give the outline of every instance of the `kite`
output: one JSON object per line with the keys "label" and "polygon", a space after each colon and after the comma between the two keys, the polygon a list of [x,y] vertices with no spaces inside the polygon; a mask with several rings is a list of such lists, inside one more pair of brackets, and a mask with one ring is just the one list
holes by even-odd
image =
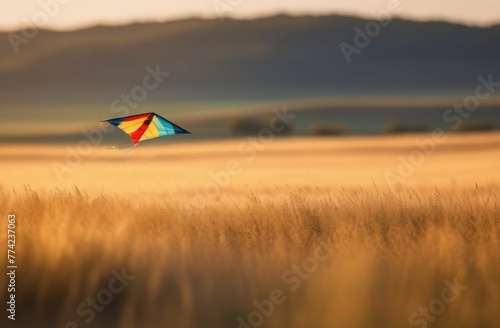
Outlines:
{"label": "kite", "polygon": [[191,133],[155,113],[146,113],[142,114],[106,120],[101,122],[107,122],[123,131],[130,136],[131,139],[135,146],[140,142],[151,139],[179,134],[191,134]]}

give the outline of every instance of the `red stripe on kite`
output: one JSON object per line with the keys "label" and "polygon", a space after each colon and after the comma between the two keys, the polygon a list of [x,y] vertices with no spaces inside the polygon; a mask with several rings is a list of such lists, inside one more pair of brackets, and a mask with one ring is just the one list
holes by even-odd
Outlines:
{"label": "red stripe on kite", "polygon": [[148,117],[144,122],[139,129],[134,132],[130,134],[130,136],[134,144],[137,144],[145,132],[148,128],[151,122],[152,122],[153,114],[147,114],[146,116]]}
{"label": "red stripe on kite", "polygon": [[149,113],[146,114],[141,114],[128,117],[125,118],[124,121],[130,121],[138,119],[148,117],[152,115]]}

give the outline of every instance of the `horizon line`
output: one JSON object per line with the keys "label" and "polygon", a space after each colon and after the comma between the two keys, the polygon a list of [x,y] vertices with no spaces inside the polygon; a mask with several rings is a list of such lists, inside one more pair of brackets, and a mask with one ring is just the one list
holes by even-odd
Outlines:
{"label": "horizon line", "polygon": [[[74,26],[59,27],[55,26],[37,28],[40,30],[54,32],[73,32],[95,28],[103,27],[108,28],[119,27],[123,27],[135,25],[160,24],[165,24],[191,20],[210,21],[221,21],[221,23],[225,21],[256,21],[264,19],[270,19],[278,17],[288,17],[292,18],[311,17],[315,18],[336,17],[349,18],[369,21],[378,19],[372,16],[355,13],[350,13],[332,12],[323,14],[319,13],[300,13],[276,12],[275,13],[261,14],[253,16],[228,16],[223,19],[210,15],[201,15],[192,14],[164,19],[139,19],[119,22],[105,21],[95,21],[83,24],[78,24]],[[394,15],[391,20],[397,20],[424,24],[429,23],[439,23],[463,26],[471,28],[478,28],[485,29],[500,26],[500,19],[494,22],[481,24],[477,23],[469,23],[465,21],[433,17],[425,18],[411,17],[403,15]],[[0,33],[14,33],[24,30],[23,28],[9,29],[0,27]]]}

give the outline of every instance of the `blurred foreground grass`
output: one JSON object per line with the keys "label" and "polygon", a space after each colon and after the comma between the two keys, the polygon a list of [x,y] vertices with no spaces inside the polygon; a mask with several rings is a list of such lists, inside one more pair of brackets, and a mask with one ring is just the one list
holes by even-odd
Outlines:
{"label": "blurred foreground grass", "polygon": [[[0,191],[1,215],[6,218],[9,210],[18,216],[17,251],[18,278],[16,327],[187,327],[273,327],[277,328],[348,327],[406,327],[413,313],[413,326],[446,327],[498,327],[500,323],[500,205],[497,188],[426,192],[411,189],[395,194],[374,189],[345,190],[334,194],[306,195],[297,189],[284,196],[260,198],[250,192],[236,200],[180,199],[168,194],[154,200],[106,195],[91,197],[78,190],[39,192],[27,188],[21,192]],[[280,294],[280,304],[268,305],[277,289]],[[445,289],[455,282],[466,287],[453,291]],[[116,277],[124,272],[130,279],[122,283]],[[6,224],[2,224],[1,233],[6,236]],[[4,268],[6,257],[1,256],[1,264]]]}

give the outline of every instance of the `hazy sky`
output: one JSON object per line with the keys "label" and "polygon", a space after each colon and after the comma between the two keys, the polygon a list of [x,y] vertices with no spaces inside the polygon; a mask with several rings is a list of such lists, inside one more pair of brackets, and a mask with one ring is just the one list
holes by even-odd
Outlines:
{"label": "hazy sky", "polygon": [[[41,20],[40,26],[50,28],[65,29],[98,24],[121,24],[133,21],[145,21],[149,20],[160,21],[190,16],[217,17],[216,3],[220,7],[233,7],[231,11],[226,11],[226,16],[241,17],[252,17],[282,12],[293,14],[300,14],[304,13],[315,14],[341,13],[369,17],[373,17],[375,11],[385,9],[391,1],[401,2],[401,11],[399,16],[422,20],[439,19],[476,25],[486,25],[494,23],[500,23],[500,0],[303,0],[299,1],[283,0],[190,0],[184,1],[158,0],[0,0],[0,29],[5,30],[17,29],[27,22],[31,22],[37,18]],[[42,4],[54,4],[63,1],[54,11],[56,13],[46,23],[42,12]]]}

